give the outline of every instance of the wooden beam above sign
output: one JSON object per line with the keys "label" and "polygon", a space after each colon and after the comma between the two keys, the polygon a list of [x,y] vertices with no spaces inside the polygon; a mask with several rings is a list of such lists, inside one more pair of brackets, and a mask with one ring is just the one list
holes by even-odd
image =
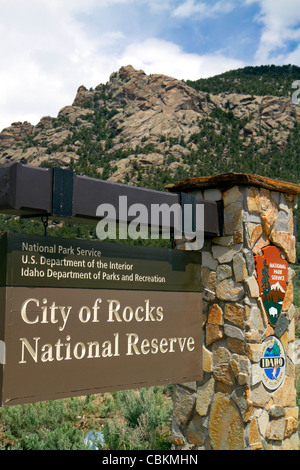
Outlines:
{"label": "wooden beam above sign", "polygon": [[[72,171],[59,168],[46,168],[34,167],[17,162],[0,166],[0,213],[21,216],[47,216],[51,218],[60,219],[76,222],[97,223],[99,219],[96,214],[97,207],[101,204],[110,204],[117,208],[119,196],[127,196],[128,205],[140,203],[150,210],[152,204],[165,204],[170,207],[174,204],[181,204],[185,195],[181,193],[166,192],[116,183],[74,174]],[[203,204],[205,217],[204,222],[204,231],[205,237],[213,237],[222,235],[222,210],[221,203],[201,200],[193,196],[192,205]],[[164,229],[164,221],[160,220],[160,228]],[[172,229],[174,223],[171,218],[170,223]],[[130,222],[129,216],[126,222]]]}

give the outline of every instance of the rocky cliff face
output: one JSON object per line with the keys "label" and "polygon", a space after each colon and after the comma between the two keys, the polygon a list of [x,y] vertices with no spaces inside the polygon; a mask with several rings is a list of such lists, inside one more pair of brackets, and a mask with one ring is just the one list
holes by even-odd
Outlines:
{"label": "rocky cliff face", "polygon": [[[257,155],[253,161],[253,170],[258,157],[263,161],[262,173],[268,165],[265,156],[273,152],[283,152],[290,141],[300,116],[300,106],[295,106],[289,97],[257,96],[224,93],[217,95],[197,91],[181,81],[162,75],[148,75],[127,65],[114,73],[107,84],[101,84],[91,91],[80,85],[73,103],[62,108],[56,117],[45,116],[35,127],[27,122],[14,124],[0,132],[0,164],[17,161],[33,165],[58,165],[62,167],[72,167],[77,173],[89,170],[90,174],[114,181],[124,181],[135,184],[141,184],[144,177],[155,170],[167,171],[170,177],[191,176],[208,171],[214,172],[223,171],[219,161],[225,162],[229,170],[242,171],[244,151]],[[240,168],[230,165],[238,155]],[[194,174],[189,174],[191,167]]]}

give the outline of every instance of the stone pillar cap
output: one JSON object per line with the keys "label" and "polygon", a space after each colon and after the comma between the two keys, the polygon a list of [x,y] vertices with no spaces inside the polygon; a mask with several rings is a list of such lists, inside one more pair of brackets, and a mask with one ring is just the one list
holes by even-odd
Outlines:
{"label": "stone pillar cap", "polygon": [[186,192],[199,189],[216,188],[225,188],[237,185],[248,185],[262,187],[269,190],[276,191],[299,196],[300,194],[300,185],[261,176],[254,174],[232,173],[203,177],[193,177],[165,186],[165,189],[171,192]]}

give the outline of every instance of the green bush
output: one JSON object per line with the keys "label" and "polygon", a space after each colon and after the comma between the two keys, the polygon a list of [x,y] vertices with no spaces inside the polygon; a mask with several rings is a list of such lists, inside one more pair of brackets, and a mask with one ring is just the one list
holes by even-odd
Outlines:
{"label": "green bush", "polygon": [[7,448],[15,450],[82,450],[86,449],[83,432],[75,427],[75,423],[78,419],[78,414],[82,408],[84,403],[78,399],[68,399],[66,403],[62,400],[58,400],[0,408],[0,419],[2,423],[2,428],[5,432],[5,438],[10,444],[5,446],[2,442],[2,449]]}
{"label": "green bush", "polygon": [[151,450],[170,449],[170,444],[168,432],[169,428],[164,429],[171,417],[172,409],[172,401],[164,396],[167,390],[162,387],[154,387],[146,389],[132,390],[118,392],[114,394],[115,402],[115,406],[118,411],[113,418],[106,418],[102,430],[104,437],[105,444],[104,448],[111,450]]}
{"label": "green bush", "polygon": [[48,401],[0,408],[0,450],[85,450],[89,449],[84,439],[88,431],[101,431],[104,438],[105,444],[96,442],[97,447],[107,450],[148,450],[170,449],[171,444],[169,439],[172,408],[172,402],[169,388],[163,387],[152,387],[154,388],[115,392],[108,394],[93,395],[83,398],[71,398],[63,400]]}

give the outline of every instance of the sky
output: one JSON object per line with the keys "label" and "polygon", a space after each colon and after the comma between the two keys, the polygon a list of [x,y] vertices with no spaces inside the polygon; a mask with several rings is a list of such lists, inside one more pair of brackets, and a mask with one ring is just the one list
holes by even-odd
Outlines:
{"label": "sky", "polygon": [[72,104],[79,86],[84,85],[89,89],[108,82],[110,75],[128,64],[148,74],[155,73],[164,74],[178,79],[193,80],[212,76],[249,65],[286,64],[300,65],[300,0],[0,0],[0,130],[18,121],[28,121],[35,126],[43,116],[56,117],[62,107]]}

